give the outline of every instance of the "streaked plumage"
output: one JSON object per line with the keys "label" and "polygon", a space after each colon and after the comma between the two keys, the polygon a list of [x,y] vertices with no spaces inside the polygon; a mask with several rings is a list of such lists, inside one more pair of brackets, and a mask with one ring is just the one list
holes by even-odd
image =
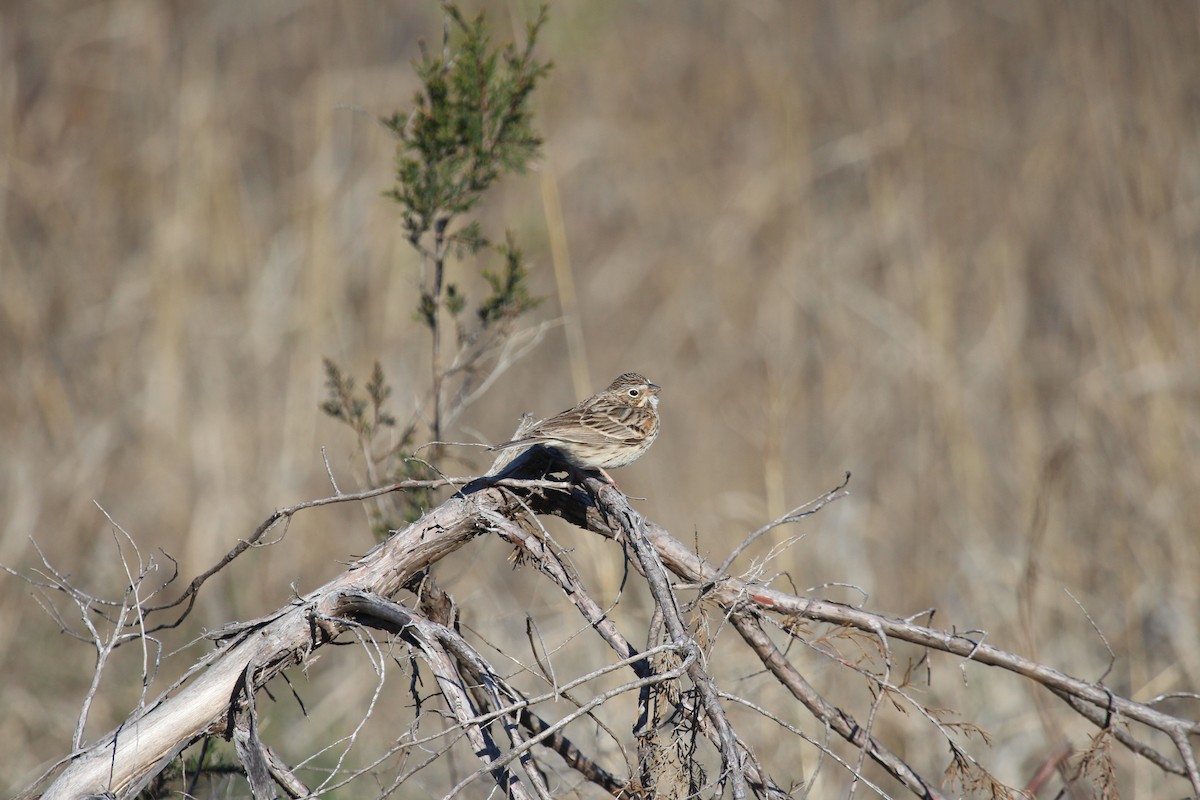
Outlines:
{"label": "streaked plumage", "polygon": [[539,444],[556,449],[572,466],[583,469],[604,469],[625,466],[640,458],[658,436],[659,420],[657,409],[659,387],[639,374],[630,372],[620,375],[604,390],[570,409],[536,423],[521,438],[497,445],[493,449],[497,450]]}

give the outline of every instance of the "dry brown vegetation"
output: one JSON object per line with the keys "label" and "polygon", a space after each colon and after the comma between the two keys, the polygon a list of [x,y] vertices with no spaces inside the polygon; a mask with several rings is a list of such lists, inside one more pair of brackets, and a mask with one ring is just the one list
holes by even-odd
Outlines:
{"label": "dry brown vegetation", "polygon": [[[783,589],[861,603],[905,615],[936,607],[935,624],[967,630],[1139,700],[1200,687],[1200,469],[1200,18],[1193,4],[706,3],[567,4],[554,8],[541,51],[556,64],[538,100],[546,151],[539,172],[507,183],[486,203],[487,224],[517,228],[545,303],[537,314],[566,323],[446,433],[456,441],[505,439],[521,411],[555,412],[629,368],[662,384],[663,432],[650,455],[617,476],[639,509],[718,563],[750,531],[854,472],[851,496],[756,543],[735,572],[792,536],[803,536],[766,567]],[[0,393],[0,563],[25,572],[41,563],[32,541],[83,589],[111,597],[126,583],[107,511],[143,548],[171,553],[185,579],[205,569],[277,507],[330,493],[321,447],[344,489],[361,479],[361,460],[346,430],[321,415],[323,355],[365,370],[378,357],[396,382],[395,406],[405,412],[428,385],[428,347],[413,314],[416,263],[387,200],[394,143],[372,120],[409,102],[417,37],[438,38],[441,18],[433,3],[274,3],[29,5],[1,11]],[[0,580],[2,790],[14,791],[66,748],[94,667],[89,649],[62,635],[21,580]],[[257,550],[207,586],[190,627],[165,642],[174,651],[204,628],[261,615],[326,580],[374,542],[362,511],[341,505],[295,517],[281,544]],[[972,750],[1001,781],[1020,786],[1064,737],[1082,751],[1095,729],[1011,677],[940,659],[924,699],[987,729],[993,745]],[[523,641],[527,614],[556,642],[579,629],[547,586],[506,561],[510,549],[491,540],[442,565],[439,580],[464,608],[487,600],[496,615],[462,622],[476,642]],[[365,652],[324,657],[293,680],[307,705],[307,720],[281,687],[263,733],[306,755],[356,726],[377,685]],[[110,729],[139,700],[141,653],[118,651],[91,712],[89,733]],[[910,763],[936,776],[950,759],[944,742],[898,712],[874,722]],[[622,572],[618,549],[567,526],[554,529],[594,587],[610,599]],[[1181,796],[1187,786],[1114,746],[1116,779],[1126,796]],[[807,675],[833,701],[859,712],[871,703],[865,683],[812,653]],[[401,695],[371,719],[378,732],[406,723]],[[164,663],[164,686],[205,651],[199,644]],[[500,31],[518,27],[529,9],[495,4]],[[463,475],[487,462],[465,447],[445,468]],[[577,306],[556,282],[554,265],[573,274]],[[796,754],[794,780],[807,778],[816,752]],[[829,797],[844,792],[845,776],[826,765]],[[735,683],[744,664],[729,664],[717,677]],[[1166,706],[1195,718],[1195,700]]]}

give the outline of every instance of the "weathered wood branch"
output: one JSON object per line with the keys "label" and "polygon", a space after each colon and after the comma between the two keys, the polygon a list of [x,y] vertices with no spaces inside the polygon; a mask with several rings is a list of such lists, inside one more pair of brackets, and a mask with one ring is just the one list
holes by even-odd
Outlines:
{"label": "weathered wood branch", "polygon": [[[1200,720],[1177,717],[1119,695],[1101,683],[1078,680],[1061,671],[962,634],[915,624],[909,620],[880,614],[817,598],[803,597],[725,575],[658,524],[646,520],[644,530],[666,567],[685,583],[704,586],[704,598],[731,614],[738,630],[771,670],[774,663],[760,640],[757,645],[746,615],[772,614],[785,620],[802,618],[833,625],[846,626],[962,657],[967,661],[1000,668],[1043,685],[1099,727],[1112,726],[1119,721],[1135,721],[1167,735],[1180,753],[1180,762],[1170,759],[1119,728],[1116,738],[1134,753],[1144,756],[1164,770],[1185,777],[1200,798],[1200,769],[1189,737],[1200,736]],[[614,538],[620,535],[609,516],[596,506],[564,503],[561,495],[547,493],[536,511],[555,514],[601,535]],[[804,692],[811,700],[810,710],[850,742],[861,748],[864,729],[843,712],[824,702],[810,687]],[[872,739],[869,755],[921,797],[937,797],[936,791],[913,770]],[[588,480],[593,493],[602,489],[598,479]]]}
{"label": "weathered wood branch", "polygon": [[[473,650],[453,630],[413,613],[399,604],[367,591],[349,590],[341,594],[337,606],[337,616],[399,634],[421,650],[455,719],[465,732],[477,757],[485,763],[505,797],[523,800],[534,796],[517,776],[502,763],[503,751],[481,718],[488,709],[498,710],[508,706],[500,697],[499,679]],[[472,703],[471,687],[478,687],[486,697],[485,703]],[[537,787],[539,797],[548,797],[545,787],[535,780],[529,781]],[[506,726],[509,736],[515,740],[511,726]],[[464,662],[470,665],[469,670],[459,670]],[[531,779],[537,775],[536,770],[528,770]]]}
{"label": "weathered wood branch", "polygon": [[[563,734],[565,726],[622,692],[640,692],[640,719],[632,726],[639,739],[661,721],[649,712],[650,690],[684,678],[692,685],[692,698],[676,706],[675,720],[691,720],[721,756],[723,767],[712,788],[723,785],[735,796],[783,797],[787,794],[768,777],[723,711],[729,696],[719,691],[679,604],[680,585],[692,588],[701,603],[718,607],[766,669],[814,717],[882,767],[918,797],[940,799],[938,789],[872,734],[870,717],[864,725],[825,700],[766,634],[764,623],[776,624],[786,636],[799,637],[799,619],[862,630],[885,643],[894,638],[985,666],[998,667],[1045,686],[1102,728],[1132,721],[1166,733],[1181,753],[1179,762],[1165,757],[1122,728],[1115,737],[1165,770],[1185,776],[1200,795],[1200,779],[1190,738],[1200,734],[1200,724],[1119,696],[1101,684],[1082,681],[974,638],[823,600],[803,597],[729,576],[631,508],[616,488],[591,477],[569,488],[555,481],[520,481],[538,458],[515,461],[502,478],[479,479],[362,557],[334,579],[266,617],[222,631],[220,647],[200,661],[186,678],[71,758],[42,796],[73,799],[101,793],[128,798],[191,744],[210,734],[235,738],[245,761],[258,765],[251,782],[257,797],[272,794],[263,766],[291,793],[305,788],[257,737],[253,697],[270,679],[355,626],[370,625],[401,634],[423,652],[461,729],[480,759],[480,769],[451,790],[451,795],[471,781],[490,778],[511,796],[546,797],[548,791],[532,758],[533,747],[553,747],[581,774],[615,794],[652,793],[643,770],[633,782],[622,781],[573,748]],[[629,670],[634,678],[617,688],[579,700],[577,710],[553,723],[532,715],[531,706],[583,685],[595,676],[564,682],[544,697],[523,697],[504,683],[494,669],[447,632],[415,618],[393,598],[425,569],[483,534],[498,535],[520,548],[618,657],[607,669]],[[554,514],[594,533],[621,541],[631,570],[646,578],[664,632],[660,645],[639,653],[542,534],[535,515]],[[504,744],[488,732],[493,725],[504,732]],[[670,654],[661,665],[650,658]]]}
{"label": "weathered wood branch", "polygon": [[345,630],[345,623],[337,621],[337,605],[346,590],[365,590],[392,598],[410,577],[488,531],[481,508],[502,515],[521,515],[527,513],[511,494],[499,488],[481,488],[469,494],[456,495],[369,552],[328,583],[232,636],[191,681],[177,690],[161,696],[75,756],[44,793],[43,798],[78,798],[107,792],[119,795],[168,756],[172,757],[203,736],[228,733],[230,710],[237,701],[237,686],[248,667],[251,671],[254,692],[287,666],[301,663],[315,650]]}

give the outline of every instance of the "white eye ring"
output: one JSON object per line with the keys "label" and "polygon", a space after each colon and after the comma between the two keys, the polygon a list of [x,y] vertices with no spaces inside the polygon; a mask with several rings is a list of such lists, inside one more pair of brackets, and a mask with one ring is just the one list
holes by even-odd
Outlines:
{"label": "white eye ring", "polygon": [[638,397],[640,393],[638,389],[632,388],[628,390],[629,396],[634,398]]}

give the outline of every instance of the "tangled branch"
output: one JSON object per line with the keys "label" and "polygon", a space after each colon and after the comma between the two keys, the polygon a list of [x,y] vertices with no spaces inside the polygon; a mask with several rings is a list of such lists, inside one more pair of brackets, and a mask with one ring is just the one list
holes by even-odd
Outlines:
{"label": "tangled branch", "polygon": [[[727,574],[733,558],[716,567],[635,510],[615,487],[591,476],[576,484],[544,479],[544,453],[518,458],[492,478],[441,480],[460,489],[449,499],[357,560],[333,580],[260,619],[227,626],[213,636],[218,648],[152,702],[142,704],[123,724],[86,746],[80,741],[42,796],[49,799],[105,793],[131,798],[189,746],[212,735],[231,738],[257,797],[273,791],[272,781],[296,797],[308,791],[298,772],[263,741],[254,698],[267,682],[337,641],[374,630],[408,645],[431,672],[449,721],[453,740],[418,765],[396,775],[383,797],[465,739],[479,766],[446,789],[446,798],[485,778],[510,797],[553,797],[542,757],[555,752],[568,770],[613,796],[652,798],[680,788],[693,795],[790,797],[793,789],[780,785],[729,714],[733,707],[771,720],[808,743],[867,789],[886,797],[878,782],[865,775],[865,760],[873,762],[917,798],[944,797],[925,769],[906,762],[876,729],[876,719],[885,702],[913,707],[947,742],[953,756],[947,776],[969,789],[1001,797],[1018,794],[991,775],[953,736],[965,723],[949,723],[906,691],[907,680],[893,679],[892,642],[905,642],[1040,683],[1113,739],[1200,790],[1192,741],[1200,724],[1118,695],[1102,684],[1080,680],[971,636],[787,591]],[[483,536],[500,537],[559,592],[564,602],[613,654],[610,662],[564,681],[538,654],[526,668],[546,681],[546,691],[523,694],[457,628],[459,608],[433,581],[429,568]],[[570,561],[539,521],[550,514],[621,544],[630,573],[645,583],[655,611],[641,651],[612,612],[597,601]],[[712,648],[727,623],[768,675],[830,736],[841,738],[858,756],[849,759],[757,704],[722,687],[711,666],[731,656]],[[174,600],[154,605],[135,597],[128,610],[112,616],[133,641],[165,626],[150,619],[166,613],[176,625],[193,605],[205,578],[228,565],[281,521],[307,508],[409,489],[407,481],[371,493],[343,494],[279,510]],[[857,719],[821,695],[777,640],[779,636],[820,652],[870,681],[873,699],[865,719]],[[624,734],[604,725],[623,753],[631,743],[636,754],[621,771],[608,768],[568,736],[568,728],[623,695],[637,696],[637,710]],[[861,634],[866,657],[847,660],[808,632],[815,623]],[[1175,759],[1138,736],[1135,725],[1166,734],[1178,750]],[[548,719],[534,709],[567,697],[575,710]],[[701,622],[711,615],[722,621],[715,635]],[[815,501],[822,504],[840,496],[845,484]],[[600,687],[598,679],[622,675],[616,686]],[[703,765],[714,757],[720,768],[710,776]],[[415,605],[399,599],[405,590],[416,598]]]}

